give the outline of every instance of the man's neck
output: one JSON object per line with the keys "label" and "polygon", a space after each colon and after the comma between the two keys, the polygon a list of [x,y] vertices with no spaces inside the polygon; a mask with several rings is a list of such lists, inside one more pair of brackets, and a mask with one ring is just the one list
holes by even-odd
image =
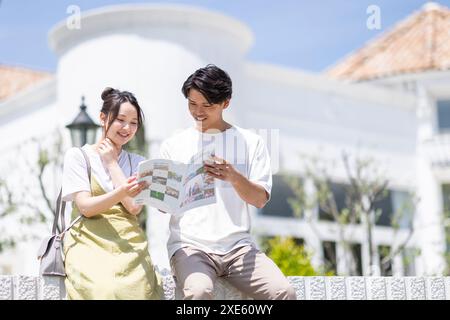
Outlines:
{"label": "man's neck", "polygon": [[224,121],[223,121],[218,124],[214,124],[209,127],[200,126],[198,125],[196,126],[196,130],[203,133],[213,132],[215,133],[219,132],[223,132],[232,127],[232,125]]}

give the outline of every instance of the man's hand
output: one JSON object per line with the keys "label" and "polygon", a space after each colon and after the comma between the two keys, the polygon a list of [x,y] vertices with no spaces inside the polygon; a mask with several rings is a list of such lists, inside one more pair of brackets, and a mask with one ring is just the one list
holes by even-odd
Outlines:
{"label": "man's hand", "polygon": [[215,163],[212,164],[207,162],[204,163],[205,171],[208,176],[225,181],[229,181],[242,200],[258,208],[262,208],[266,203],[269,197],[268,193],[262,186],[250,181],[233,167],[232,165],[228,163],[223,159],[214,156]]}
{"label": "man's hand", "polygon": [[242,176],[232,165],[228,163],[223,159],[213,155],[214,163],[210,163],[206,162],[204,164],[205,172],[210,176],[220,180],[227,181],[233,184]]}

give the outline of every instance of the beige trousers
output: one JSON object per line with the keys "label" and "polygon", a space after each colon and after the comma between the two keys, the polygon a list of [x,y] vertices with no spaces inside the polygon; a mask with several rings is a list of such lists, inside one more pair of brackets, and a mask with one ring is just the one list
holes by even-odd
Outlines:
{"label": "beige trousers", "polygon": [[214,283],[217,277],[222,277],[239,290],[250,297],[260,300],[276,299],[295,300],[296,296],[295,291],[275,263],[264,254],[253,246],[249,245],[237,248],[228,253],[223,255],[211,254],[192,247],[187,247],[177,250],[171,258],[170,262],[177,286],[181,288],[185,299],[213,299]]}

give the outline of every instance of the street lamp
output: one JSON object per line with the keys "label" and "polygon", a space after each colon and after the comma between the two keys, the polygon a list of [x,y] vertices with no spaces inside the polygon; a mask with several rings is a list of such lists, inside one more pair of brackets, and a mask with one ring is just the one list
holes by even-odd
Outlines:
{"label": "street lamp", "polygon": [[86,112],[85,98],[83,95],[79,113],[72,122],[65,126],[70,130],[72,142],[73,146],[80,147],[86,144],[86,143],[91,144],[95,143],[96,135],[97,128],[101,127],[93,121]]}

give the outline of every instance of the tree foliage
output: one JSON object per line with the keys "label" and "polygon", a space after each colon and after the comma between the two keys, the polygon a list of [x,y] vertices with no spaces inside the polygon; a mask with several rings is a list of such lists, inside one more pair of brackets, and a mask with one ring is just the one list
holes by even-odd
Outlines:
{"label": "tree foliage", "polygon": [[311,263],[312,254],[302,245],[297,244],[292,237],[280,237],[278,236],[271,239],[267,240],[264,246],[268,256],[275,262],[285,276],[308,276],[329,275],[333,274],[330,272],[325,272],[321,269],[317,271]]}

